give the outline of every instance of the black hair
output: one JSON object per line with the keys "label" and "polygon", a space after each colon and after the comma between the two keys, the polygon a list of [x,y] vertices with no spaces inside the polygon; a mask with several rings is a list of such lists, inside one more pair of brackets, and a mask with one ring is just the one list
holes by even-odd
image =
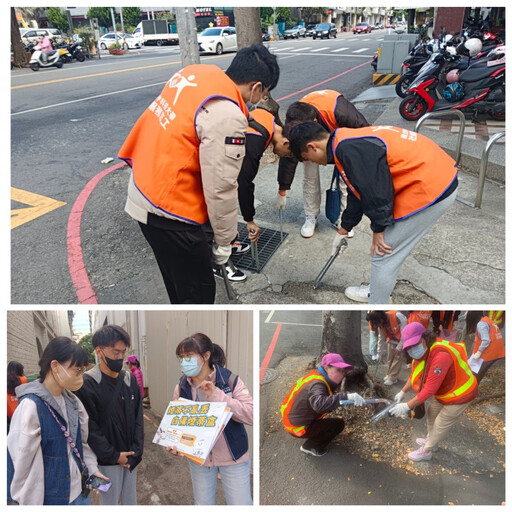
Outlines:
{"label": "black hair", "polygon": [[226,73],[234,83],[240,85],[249,83],[253,81],[262,82],[263,88],[271,90],[275,88],[279,79],[280,71],[276,56],[270,53],[268,49],[262,44],[254,44],[238,51],[227,70]]}
{"label": "black hair", "polygon": [[298,124],[291,130],[289,138],[290,142],[290,149],[295,157],[300,161],[302,161],[302,153],[307,151],[307,143],[314,141],[319,141],[329,137],[329,132],[318,123],[313,121],[308,121],[303,123]]}
{"label": "black hair", "polygon": [[437,334],[432,330],[427,330],[422,334],[421,339],[421,340],[425,341],[426,345],[427,345],[427,349],[430,349],[432,345],[436,340],[437,338]]}
{"label": "black hair", "polygon": [[226,361],[226,357],[222,348],[218,345],[213,343],[209,337],[201,333],[198,333],[186,338],[179,343],[176,349],[176,354],[179,358],[183,354],[189,352],[194,352],[204,356],[205,352],[210,352],[210,357],[208,361],[208,365],[212,370],[214,363],[224,368]]}
{"label": "black hair", "polygon": [[303,102],[298,101],[291,104],[288,108],[286,113],[285,124],[289,123],[291,121],[299,121],[304,122],[309,121],[313,121],[318,118],[319,115],[317,109],[313,105]]}
{"label": "black hair", "polygon": [[130,345],[130,336],[124,329],[119,326],[115,325],[105,325],[100,329],[93,334],[92,340],[92,344],[94,348],[99,347],[110,347],[114,346],[117,341],[123,341],[128,348]]}
{"label": "black hair", "polygon": [[15,394],[15,388],[21,384],[20,378],[24,373],[24,366],[20,363],[16,361],[12,361],[8,363],[7,372],[7,392],[10,394]]}
{"label": "black hair", "polygon": [[70,366],[85,367],[88,363],[88,354],[81,346],[66,337],[57,337],[51,340],[44,350],[39,361],[40,372],[39,377],[42,382],[50,370],[51,362],[54,360],[61,364],[70,361]]}
{"label": "black hair", "polygon": [[387,319],[385,311],[371,311],[367,316],[369,322],[373,331],[377,331],[377,327],[384,326],[385,323]]}

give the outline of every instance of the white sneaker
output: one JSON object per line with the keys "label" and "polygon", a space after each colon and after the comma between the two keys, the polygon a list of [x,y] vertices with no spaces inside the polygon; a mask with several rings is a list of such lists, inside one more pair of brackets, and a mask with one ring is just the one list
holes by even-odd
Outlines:
{"label": "white sneaker", "polygon": [[384,381],[384,385],[389,386],[390,386],[396,383],[397,381],[398,380],[393,380],[387,379],[385,380]]}
{"label": "white sneaker", "polygon": [[347,287],[344,292],[347,297],[352,300],[358,302],[367,303],[369,302],[370,286],[368,285],[362,285],[358,287]]}
{"label": "white sneaker", "polygon": [[302,237],[307,238],[309,238],[313,236],[317,222],[317,217],[315,216],[308,216],[307,214],[305,222],[302,227],[301,229],[301,233]]}

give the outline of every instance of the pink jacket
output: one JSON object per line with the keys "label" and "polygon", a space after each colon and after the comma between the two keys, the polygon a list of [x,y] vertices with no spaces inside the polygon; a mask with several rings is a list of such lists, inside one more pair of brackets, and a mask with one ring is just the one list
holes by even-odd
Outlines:
{"label": "pink jacket", "polygon": [[132,374],[136,377],[138,383],[141,390],[141,398],[144,398],[144,393],[143,376],[142,372],[139,367],[133,366],[131,369]]}
{"label": "pink jacket", "polygon": [[[216,386],[209,400],[210,402],[225,402],[233,414],[232,419],[249,426],[253,424],[253,399],[243,381],[238,377],[237,383],[231,397],[226,394]],[[231,454],[225,440],[224,436],[221,436],[213,448],[203,466],[225,466],[239,464],[245,462],[249,459],[249,451],[242,456],[237,461],[233,461]],[[191,388],[193,400],[196,401],[197,391],[190,378],[188,378]],[[215,370],[208,376],[207,380],[215,383],[216,379],[216,372]],[[173,396],[173,400],[179,399],[179,383],[175,388]]]}
{"label": "pink jacket", "polygon": [[38,44],[43,52],[48,51],[52,51],[53,49],[50,39],[46,36],[44,36]]}

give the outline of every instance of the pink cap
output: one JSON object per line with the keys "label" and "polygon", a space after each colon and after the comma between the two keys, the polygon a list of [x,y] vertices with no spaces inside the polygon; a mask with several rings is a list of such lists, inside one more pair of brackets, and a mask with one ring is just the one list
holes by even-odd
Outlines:
{"label": "pink cap", "polygon": [[346,368],[350,370],[354,368],[352,365],[345,363],[343,359],[339,354],[333,353],[329,353],[324,355],[321,362],[322,367],[327,365],[336,367],[341,368]]}
{"label": "pink cap", "polygon": [[412,322],[405,327],[401,332],[401,340],[403,343],[403,350],[409,348],[418,344],[421,340],[422,336],[426,330],[422,324],[418,322]]}
{"label": "pink cap", "polygon": [[134,364],[138,362],[137,356],[133,354],[132,353],[125,361],[125,363],[130,363]]}

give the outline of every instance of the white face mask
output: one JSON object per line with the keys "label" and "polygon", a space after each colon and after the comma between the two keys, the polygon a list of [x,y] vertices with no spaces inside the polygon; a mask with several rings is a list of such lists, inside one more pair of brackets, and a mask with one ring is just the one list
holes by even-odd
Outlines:
{"label": "white face mask", "polygon": [[263,92],[263,86],[261,83],[260,85],[262,92],[260,98],[260,99],[257,103],[253,103],[252,101],[254,90],[254,86],[251,91],[251,95],[249,101],[246,102],[246,105],[249,111],[252,111],[256,109],[265,99],[262,94]]}
{"label": "white face mask", "polygon": [[426,350],[426,349],[423,345],[423,343],[420,343],[406,350],[411,358],[417,360],[421,358],[424,354]]}

